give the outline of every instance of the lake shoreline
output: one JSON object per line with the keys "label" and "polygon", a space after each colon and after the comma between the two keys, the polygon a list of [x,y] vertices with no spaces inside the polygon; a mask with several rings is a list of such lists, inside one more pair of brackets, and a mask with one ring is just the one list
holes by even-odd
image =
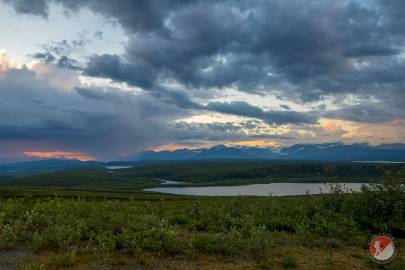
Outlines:
{"label": "lake shoreline", "polygon": [[276,196],[274,197],[286,196],[315,195],[328,192],[327,185],[330,184],[341,184],[342,186],[348,193],[353,192],[358,192],[365,183],[359,183],[341,182],[339,183],[280,183],[258,184],[254,184],[231,186],[206,186],[202,187],[190,186],[185,187],[183,186],[157,187],[143,189],[144,192],[154,192],[166,194],[179,195],[204,196]]}

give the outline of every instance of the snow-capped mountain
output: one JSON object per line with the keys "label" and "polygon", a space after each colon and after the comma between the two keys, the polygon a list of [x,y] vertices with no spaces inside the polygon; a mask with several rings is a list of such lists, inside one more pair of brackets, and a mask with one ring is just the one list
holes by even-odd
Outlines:
{"label": "snow-capped mountain", "polygon": [[135,161],[144,160],[193,160],[216,159],[274,159],[309,160],[358,161],[405,161],[405,144],[390,144],[374,146],[366,144],[344,144],[340,142],[316,144],[298,144],[286,147],[278,148],[242,147],[229,147],[222,145],[218,145],[210,148],[194,149],[183,149],[171,151],[147,151],[141,152],[133,156],[127,158],[127,160]]}

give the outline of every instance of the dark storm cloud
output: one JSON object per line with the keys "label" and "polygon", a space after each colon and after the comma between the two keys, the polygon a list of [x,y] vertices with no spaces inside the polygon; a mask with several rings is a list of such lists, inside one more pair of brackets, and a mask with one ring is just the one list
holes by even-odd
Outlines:
{"label": "dark storm cloud", "polygon": [[62,40],[58,42],[51,42],[42,45],[43,48],[46,52],[54,54],[59,55],[71,54],[73,52],[82,50],[88,41],[82,38],[80,39],[75,39],[70,41],[64,40]]}
{"label": "dark storm cloud", "polygon": [[[404,97],[405,78],[403,74],[405,63],[401,55],[404,45],[405,3],[400,0],[345,1],[265,0],[185,1],[162,0],[128,1],[92,0],[74,1],[69,0],[29,1],[5,0],[18,12],[46,17],[49,9],[48,3],[61,4],[68,12],[75,12],[82,8],[88,8],[101,15],[120,24],[128,35],[128,41],[123,55],[102,54],[91,57],[83,71],[86,75],[109,78],[142,88],[181,108],[202,108],[191,99],[202,92],[208,95],[226,87],[233,87],[246,92],[264,94],[268,93],[275,94],[281,98],[306,103],[333,97],[341,99],[341,106],[348,106],[348,112],[355,109],[344,103],[345,95],[372,96],[379,104],[378,110],[353,117],[335,112],[336,117],[344,117],[368,122],[383,119],[403,116],[404,108],[396,109],[382,117],[377,112],[386,112],[392,107],[398,108],[397,101]],[[263,111],[240,104],[211,104],[207,109],[260,118],[271,124],[296,123],[314,123],[316,116],[289,111]],[[183,90],[171,91],[170,83],[180,85]]]}
{"label": "dark storm cloud", "polygon": [[204,106],[192,101],[187,95],[184,91],[173,90],[164,88],[159,88],[154,91],[150,94],[153,96],[160,99],[168,104],[173,104],[180,108],[185,109],[202,110],[206,108]]}
{"label": "dark storm cloud", "polygon": [[245,123],[238,124],[230,122],[222,123],[195,123],[177,122],[168,126],[168,143],[172,140],[180,140],[184,144],[194,144],[211,142],[239,140],[260,139],[275,139],[288,140],[293,139],[289,136],[273,134],[248,134],[243,131],[242,127],[246,127]]}
{"label": "dark storm cloud", "polygon": [[[69,56],[78,52],[82,52],[88,42],[85,38],[80,38],[69,41],[63,40],[56,42],[50,42],[40,45],[44,51],[33,54],[32,57],[46,64],[55,64],[61,68],[75,70],[82,70],[81,63]],[[78,33],[79,37],[83,35],[82,33]]]}
{"label": "dark storm cloud", "polygon": [[356,47],[347,49],[343,54],[344,56],[349,57],[358,57],[377,56],[385,56],[396,55],[402,52],[398,49],[383,47],[372,45],[367,45],[369,46]]}
{"label": "dark storm cloud", "polygon": [[165,135],[167,124],[180,116],[186,116],[188,112],[183,112],[172,106],[162,103],[148,95],[128,93],[115,89],[103,89],[79,88],[75,90],[66,90],[50,85],[45,81],[37,79],[34,71],[24,69],[11,69],[0,75],[0,99],[3,103],[0,107],[0,142],[23,140],[47,143],[60,149],[76,149],[103,158],[116,156],[123,151],[135,151],[152,145],[161,141]]}
{"label": "dark storm cloud", "polygon": [[[179,119],[190,116],[189,106],[195,109],[205,110],[204,106],[188,103],[189,101],[177,93],[168,92],[165,99],[157,98],[149,93],[137,93],[124,91],[114,88],[93,88],[77,87],[73,89],[63,89],[48,83],[46,79],[38,79],[34,70],[23,68],[9,70],[1,73],[0,80],[0,145],[21,145],[21,141],[30,143],[22,151],[34,151],[71,150],[80,151],[98,158],[107,159],[115,158],[122,154],[130,154],[146,148],[168,143],[178,142],[183,143],[201,143],[212,140],[217,141],[254,138],[243,131],[243,126],[233,123],[209,123],[205,124],[195,123],[175,122]],[[4,150],[0,155],[0,160],[12,154]],[[166,99],[170,97],[174,99],[173,104]],[[62,69],[58,72],[68,72]]]}
{"label": "dark storm cloud", "polygon": [[170,11],[180,5],[185,5],[192,1],[184,0],[136,0],[138,1],[128,0],[113,1],[105,0],[83,0],[79,1],[73,0],[34,0],[3,0],[4,2],[9,3],[14,7],[17,12],[25,14],[38,15],[48,18],[49,6],[50,3],[56,3],[61,4],[69,11],[75,12],[76,11],[83,7],[87,7],[109,18],[116,20],[129,31],[156,31],[164,27],[164,19],[168,16]]}
{"label": "dark storm cloud", "polygon": [[74,59],[64,55],[58,58],[52,54],[48,52],[44,52],[46,53],[36,53],[32,55],[33,58],[39,60],[44,63],[46,64],[50,64],[54,63],[55,64],[59,67],[61,68],[73,70],[77,70],[82,69],[79,67],[80,63]]}
{"label": "dark storm cloud", "polygon": [[31,56],[35,59],[40,60],[45,63],[51,63],[57,58],[54,55],[48,52],[44,52],[46,53],[36,53],[33,55]]}
{"label": "dark storm cloud", "polygon": [[240,127],[234,123],[195,123],[177,122],[170,125],[169,127],[171,131],[169,136],[169,138],[172,139],[180,140],[181,142],[198,143],[210,141],[219,141],[232,140],[244,138],[248,138],[248,136],[242,131]]}
{"label": "dark storm cloud", "polygon": [[104,54],[104,55],[99,56],[91,58],[84,72],[86,75],[91,76],[109,78],[113,79],[113,80],[126,82],[132,85],[149,89],[152,88],[158,74],[153,71],[153,67],[148,66],[147,64],[132,62],[124,62],[119,56],[115,55]]}
{"label": "dark storm cloud", "polygon": [[3,0],[3,2],[11,4],[18,13],[37,15],[47,18],[48,16],[48,9],[49,11],[48,5],[48,1],[44,0],[29,1],[25,0]]}
{"label": "dark storm cloud", "polygon": [[274,110],[264,111],[257,107],[251,105],[245,102],[232,102],[228,103],[218,102],[210,102],[206,107],[210,110],[219,112],[229,114],[255,118],[264,120],[267,123],[271,125],[292,124],[312,124],[316,123],[318,119],[314,113],[304,113],[293,111],[286,111]]}
{"label": "dark storm cloud", "polygon": [[74,59],[72,59],[66,56],[62,56],[58,59],[57,63],[58,67],[68,69],[75,70],[79,70],[79,62]]}
{"label": "dark storm cloud", "polygon": [[348,105],[341,109],[328,111],[324,113],[324,117],[331,118],[340,119],[352,121],[374,123],[379,123],[391,120],[397,118],[405,117],[405,113],[403,109],[403,103],[395,102],[393,101],[389,103],[393,105],[388,108],[385,104],[378,103],[380,102],[373,103],[353,105]]}
{"label": "dark storm cloud", "polygon": [[[90,60],[86,72],[93,75],[113,78],[141,87],[156,89],[156,85],[165,80],[175,79],[191,91],[210,88],[235,87],[242,91],[262,93],[275,92],[281,96],[303,102],[309,102],[338,94],[374,95],[378,99],[385,99],[381,92],[382,87],[392,95],[399,95],[398,83],[405,83],[403,78],[397,80],[395,66],[402,66],[402,59],[395,57],[400,54],[404,43],[404,38],[394,22],[401,22],[400,1],[378,1],[367,3],[356,1],[339,2],[333,1],[296,1],[258,1],[253,4],[243,1],[195,1],[169,6],[161,3],[160,8],[167,8],[159,14],[166,23],[147,24],[155,27],[141,27],[136,23],[121,23],[130,33],[125,55],[121,57],[115,56],[96,56]],[[119,21],[126,16],[115,13],[110,13],[104,5],[101,12],[114,16]]]}

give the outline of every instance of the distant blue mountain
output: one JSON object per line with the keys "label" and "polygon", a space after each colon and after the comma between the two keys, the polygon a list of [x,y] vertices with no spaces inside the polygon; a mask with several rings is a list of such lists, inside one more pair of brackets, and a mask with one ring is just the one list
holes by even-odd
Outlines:
{"label": "distant blue mountain", "polygon": [[141,152],[133,156],[128,157],[127,159],[135,161],[146,160],[193,160],[216,159],[268,159],[272,157],[275,158],[277,157],[270,148],[239,147],[229,147],[222,145],[218,145],[211,148],[201,149],[182,149],[171,151],[161,151],[157,152],[153,151],[147,151]]}
{"label": "distant blue mountain", "polygon": [[127,160],[135,161],[152,160],[195,160],[218,159],[275,159],[308,160],[347,161],[380,161],[405,162],[405,144],[385,144],[376,146],[372,146],[368,144],[344,144],[340,142],[335,143],[313,144],[296,144],[291,146],[279,148],[240,147],[229,147],[222,145],[218,145],[211,148],[193,149],[183,149],[171,151],[147,151],[141,152],[133,156],[128,157]]}
{"label": "distant blue mountain", "polygon": [[313,144],[296,144],[291,146],[279,148],[241,147],[229,147],[222,145],[218,145],[210,148],[194,149],[183,149],[171,151],[144,151],[120,161],[107,163],[96,161],[84,161],[65,159],[53,159],[21,162],[17,163],[0,164],[0,176],[21,176],[47,173],[62,170],[89,167],[104,167],[108,165],[131,165],[135,162],[139,162],[181,160],[202,160],[225,159],[255,159],[278,160],[314,160],[337,161],[376,161],[405,162],[405,144],[385,144],[376,146],[372,146],[367,144],[344,144],[340,142],[335,143]]}

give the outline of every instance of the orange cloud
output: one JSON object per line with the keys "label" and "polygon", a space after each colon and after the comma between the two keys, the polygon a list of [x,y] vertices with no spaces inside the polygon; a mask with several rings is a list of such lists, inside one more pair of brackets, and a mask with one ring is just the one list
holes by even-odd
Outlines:
{"label": "orange cloud", "polygon": [[233,146],[238,146],[259,147],[278,147],[282,145],[278,142],[277,141],[263,140],[247,140],[245,141],[221,142],[212,143],[200,144],[192,145],[170,144],[163,145],[156,147],[155,147],[150,150],[157,151],[172,151],[182,149],[194,149],[207,148],[212,147],[217,144],[222,143],[228,147]]}
{"label": "orange cloud", "polygon": [[168,144],[166,145],[162,145],[154,148],[151,150],[158,151],[172,151],[180,149],[187,149],[191,147],[187,146],[174,144]]}
{"label": "orange cloud", "polygon": [[172,151],[182,149],[194,149],[210,147],[214,145],[215,144],[203,144],[195,145],[189,146],[191,145],[170,144],[165,144],[167,145],[163,145],[156,147],[150,150],[159,151]]}
{"label": "orange cloud", "polygon": [[337,139],[341,139],[342,141],[355,142],[368,142],[372,144],[391,143],[405,143],[405,118],[400,118],[389,121],[380,123],[363,123],[345,120],[323,119],[319,121],[320,125],[325,132],[324,136],[328,137],[328,135],[335,138],[339,136]]}
{"label": "orange cloud", "polygon": [[264,140],[248,140],[244,141],[235,141],[224,144],[227,146],[238,146],[257,147],[278,147],[281,145],[280,143],[276,141]]}
{"label": "orange cloud", "polygon": [[16,66],[14,62],[12,60],[8,55],[5,49],[0,49],[0,72],[2,72],[6,71],[11,68]]}
{"label": "orange cloud", "polygon": [[66,159],[76,159],[82,161],[96,160],[95,159],[94,157],[93,157],[80,152],[62,151],[54,151],[46,152],[36,151],[32,152],[28,151],[30,152],[24,152],[24,155],[28,157],[33,157],[45,159],[59,158]]}
{"label": "orange cloud", "polygon": [[358,128],[363,124],[351,121],[344,120],[328,119],[320,119],[319,122],[320,125],[326,134],[327,135],[339,136],[340,138],[338,139],[350,138],[355,137],[358,132],[357,133]]}

